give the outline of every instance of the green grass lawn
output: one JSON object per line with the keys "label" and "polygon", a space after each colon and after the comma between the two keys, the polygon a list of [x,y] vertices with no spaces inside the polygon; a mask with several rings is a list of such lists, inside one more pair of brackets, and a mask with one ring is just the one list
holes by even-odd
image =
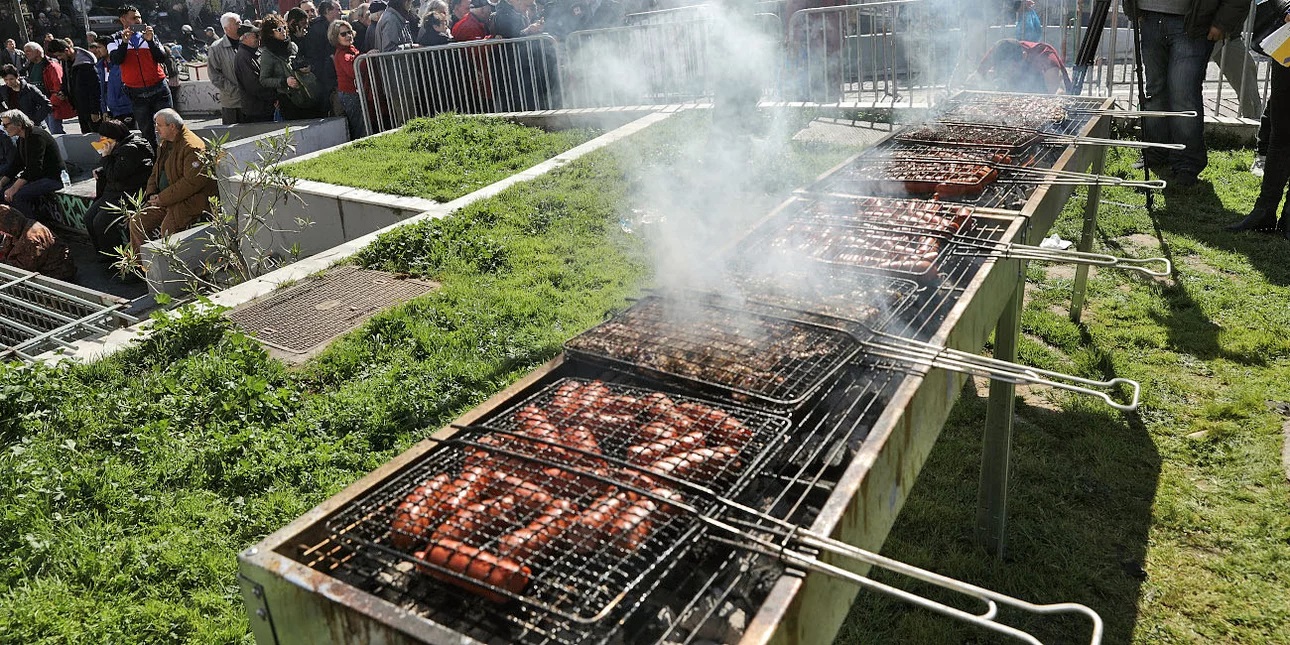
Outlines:
{"label": "green grass lawn", "polygon": [[550,132],[497,118],[442,114],[433,117],[413,119],[396,131],[363,139],[343,148],[304,161],[282,165],[283,171],[294,177],[397,195],[419,197],[446,203],[566,151],[594,137],[598,132],[580,129]]}
{"label": "green grass lawn", "polygon": [[[398,230],[363,252],[358,260],[372,266],[429,276],[443,284],[439,290],[378,315],[299,370],[289,370],[215,315],[192,315],[164,324],[142,345],[91,365],[59,368],[0,366],[0,644],[235,643],[251,641],[236,578],[236,555],[557,353],[563,341],[604,318],[652,279],[642,237],[623,230],[652,193],[652,182],[628,177],[665,178],[685,191],[713,188],[713,178],[680,162],[708,144],[707,113],[679,117],[444,219]],[[757,189],[746,197],[746,219],[757,216],[795,186],[849,154],[847,149],[793,143],[783,153],[750,157],[753,169],[738,182]]]}
{"label": "green grass lawn", "polygon": [[[1099,249],[1171,257],[1174,279],[1150,280],[1101,269],[1090,282],[1088,303],[1080,326],[1069,321],[1070,270],[1031,264],[1023,322],[1022,362],[1100,378],[1129,377],[1143,384],[1143,406],[1137,414],[1120,415],[1093,400],[1034,390],[1019,396],[1011,466],[1007,557],[998,562],[974,545],[972,535],[985,403],[984,390],[965,390],[883,549],[885,554],[1031,601],[1086,603],[1107,621],[1107,643],[1290,643],[1290,490],[1280,465],[1283,420],[1265,402],[1290,400],[1290,241],[1263,234],[1230,234],[1221,228],[1247,214],[1259,187],[1249,172],[1250,151],[1213,151],[1200,189],[1156,196],[1157,212],[1148,216],[1142,195],[1125,190],[1104,190],[1097,233]],[[858,600],[837,643],[1000,643],[987,633],[867,593]],[[1007,614],[1051,643],[1087,642],[1086,623]],[[1056,229],[1066,240],[1079,238],[1081,198],[1070,203]],[[1129,176],[1134,155],[1116,151],[1109,160],[1109,173]]]}

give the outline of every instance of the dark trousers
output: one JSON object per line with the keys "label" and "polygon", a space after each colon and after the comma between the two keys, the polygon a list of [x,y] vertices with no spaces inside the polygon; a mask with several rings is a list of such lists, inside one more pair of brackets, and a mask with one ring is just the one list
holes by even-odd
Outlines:
{"label": "dark trousers", "polygon": [[[1256,209],[1260,208],[1271,214],[1281,203],[1290,179],[1290,68],[1273,63],[1271,67],[1271,87],[1267,104],[1266,116],[1269,122],[1269,134],[1267,138],[1267,158],[1259,196],[1255,204]],[[1290,202],[1282,215],[1282,226],[1290,225]]]}
{"label": "dark trousers", "polygon": [[157,144],[154,119],[155,114],[162,109],[173,107],[170,89],[164,80],[157,84],[144,88],[125,88],[126,93],[131,99],[135,124],[140,130],[144,137],[150,140],[155,148]]}
{"label": "dark trousers", "polygon": [[36,204],[39,199],[45,195],[52,194],[63,187],[61,179],[41,178],[27,183],[15,193],[11,202],[11,206],[23,214],[33,219],[37,219]]}
{"label": "dark trousers", "polygon": [[1184,29],[1185,16],[1145,11],[1139,17],[1145,78],[1146,102],[1143,109],[1153,111],[1196,111],[1195,118],[1169,117],[1143,118],[1143,138],[1149,142],[1185,144],[1186,149],[1178,151],[1146,150],[1147,162],[1153,166],[1168,164],[1177,176],[1197,176],[1207,165],[1207,152],[1204,140],[1204,107],[1202,87],[1214,43],[1203,37],[1195,38],[1187,35]]}
{"label": "dark trousers", "polygon": [[129,239],[125,222],[127,215],[122,212],[109,210],[108,206],[122,202],[123,194],[111,193],[102,196],[92,202],[85,215],[85,223],[94,248],[100,255],[100,260],[107,261],[113,256],[117,247],[128,243]]}
{"label": "dark trousers", "polygon": [[241,122],[241,112],[239,108],[221,108],[221,123],[224,125],[234,125]]}
{"label": "dark trousers", "polygon": [[97,132],[98,126],[98,122],[93,121],[91,113],[85,110],[79,110],[77,115],[80,128],[82,134],[88,134]]}

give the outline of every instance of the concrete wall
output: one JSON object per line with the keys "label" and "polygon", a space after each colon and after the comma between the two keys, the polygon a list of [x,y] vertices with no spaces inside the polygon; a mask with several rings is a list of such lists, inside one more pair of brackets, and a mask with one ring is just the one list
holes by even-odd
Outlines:
{"label": "concrete wall", "polygon": [[177,111],[188,117],[219,115],[220,111],[218,90],[210,80],[191,80],[182,82],[177,88],[172,88],[172,97]]}

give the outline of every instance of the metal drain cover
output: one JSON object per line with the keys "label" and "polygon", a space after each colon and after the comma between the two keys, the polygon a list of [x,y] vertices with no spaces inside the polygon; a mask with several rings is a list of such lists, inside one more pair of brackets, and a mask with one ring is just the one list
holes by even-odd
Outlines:
{"label": "metal drain cover", "polygon": [[425,294],[439,286],[432,282],[399,278],[389,273],[350,266],[332,268],[320,276],[310,278],[275,292],[267,298],[237,307],[229,316],[232,321],[269,347],[297,355],[310,353],[329,340],[355,327],[375,313],[394,304]]}

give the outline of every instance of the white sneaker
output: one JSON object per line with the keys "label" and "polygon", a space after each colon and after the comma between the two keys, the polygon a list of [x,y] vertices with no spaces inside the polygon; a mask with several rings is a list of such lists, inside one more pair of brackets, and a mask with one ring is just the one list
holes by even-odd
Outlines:
{"label": "white sneaker", "polygon": [[1266,156],[1260,155],[1255,157],[1256,158],[1251,167],[1250,172],[1257,177],[1263,177],[1265,173]]}

